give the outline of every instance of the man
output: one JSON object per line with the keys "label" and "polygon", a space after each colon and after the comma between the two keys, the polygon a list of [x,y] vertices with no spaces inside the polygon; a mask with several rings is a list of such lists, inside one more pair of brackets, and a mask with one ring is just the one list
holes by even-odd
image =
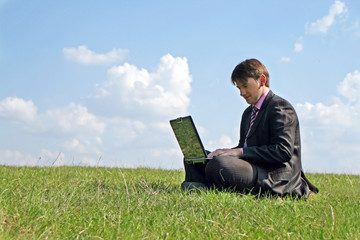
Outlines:
{"label": "man", "polygon": [[208,154],[208,158],[213,158],[207,164],[197,164],[193,165],[185,163],[186,178],[182,185],[182,189],[204,188],[214,186],[220,189],[230,188],[239,191],[244,191],[254,193],[267,193],[279,195],[288,195],[307,198],[311,191],[318,193],[318,189],[307,180],[302,170],[301,159],[301,148],[299,122],[295,110],[289,102],[273,93],[270,89],[269,73],[264,65],[256,59],[248,59],[236,66],[231,77],[232,83],[240,90],[240,94],[250,106],[243,112],[240,129],[240,139],[237,147],[230,149],[218,149]]}

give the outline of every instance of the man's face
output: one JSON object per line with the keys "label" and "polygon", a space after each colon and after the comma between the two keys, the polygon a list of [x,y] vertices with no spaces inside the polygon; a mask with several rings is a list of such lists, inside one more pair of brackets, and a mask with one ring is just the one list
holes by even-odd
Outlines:
{"label": "man's face", "polygon": [[238,80],[236,83],[237,88],[240,90],[240,95],[245,99],[248,104],[256,104],[262,95],[263,93],[262,86],[260,81],[257,81],[253,78],[248,78],[248,79],[247,83],[240,83]]}

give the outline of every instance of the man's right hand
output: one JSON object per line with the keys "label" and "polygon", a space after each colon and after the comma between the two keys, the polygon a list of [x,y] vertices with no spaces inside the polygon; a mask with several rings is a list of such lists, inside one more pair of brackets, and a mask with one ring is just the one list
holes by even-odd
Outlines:
{"label": "man's right hand", "polygon": [[212,158],[216,156],[232,156],[241,158],[242,156],[242,149],[240,148],[228,149],[224,148],[226,149],[218,149],[212,152],[208,155],[208,158]]}

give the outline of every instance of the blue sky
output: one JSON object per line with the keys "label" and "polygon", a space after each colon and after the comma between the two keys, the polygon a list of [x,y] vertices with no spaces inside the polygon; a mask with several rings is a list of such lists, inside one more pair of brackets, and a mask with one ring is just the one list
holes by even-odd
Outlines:
{"label": "blue sky", "polygon": [[168,121],[179,116],[192,115],[206,149],[237,146],[241,114],[247,105],[230,81],[231,72],[238,63],[248,58],[257,58],[268,67],[272,92],[289,100],[297,111],[301,126],[303,169],[308,172],[360,174],[360,1],[279,1],[275,4],[268,1],[36,1],[0,0],[0,154],[0,164],[22,166],[76,165],[85,166],[132,167],[144,166],[157,168],[182,169],[182,155]]}

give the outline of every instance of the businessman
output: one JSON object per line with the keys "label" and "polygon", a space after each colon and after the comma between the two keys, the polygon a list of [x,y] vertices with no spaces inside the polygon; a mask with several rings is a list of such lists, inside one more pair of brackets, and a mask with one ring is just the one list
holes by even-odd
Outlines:
{"label": "businessman", "polygon": [[273,93],[270,89],[270,77],[266,68],[258,59],[248,59],[237,65],[233,71],[231,78],[232,83],[239,89],[241,95],[249,105],[245,110],[242,116],[240,128],[240,138],[238,146],[230,149],[218,149],[208,154],[210,161],[204,164],[188,164],[184,162],[185,168],[185,180],[182,184],[182,189],[199,189],[214,186],[219,189],[232,189],[256,194],[263,193],[268,193],[282,196],[287,195],[307,198],[311,192],[318,192],[318,189],[309,182],[303,173],[301,161],[301,147],[299,123],[296,112],[289,102]]}

